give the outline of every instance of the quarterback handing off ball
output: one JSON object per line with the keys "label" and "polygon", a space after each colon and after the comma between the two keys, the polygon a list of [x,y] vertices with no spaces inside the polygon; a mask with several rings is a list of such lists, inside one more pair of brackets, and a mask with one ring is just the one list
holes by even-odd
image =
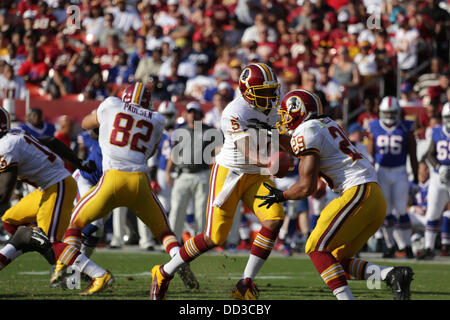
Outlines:
{"label": "quarterback handing off ball", "polygon": [[289,174],[294,168],[295,167],[294,162],[292,158],[288,153],[281,151],[272,154],[269,160],[268,168],[271,175],[272,175],[278,178],[282,178]]}

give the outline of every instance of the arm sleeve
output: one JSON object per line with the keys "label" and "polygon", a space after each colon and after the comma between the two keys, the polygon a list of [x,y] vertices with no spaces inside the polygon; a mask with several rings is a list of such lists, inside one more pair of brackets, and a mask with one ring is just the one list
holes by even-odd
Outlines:
{"label": "arm sleeve", "polygon": [[292,150],[297,157],[302,156],[306,154],[313,153],[319,154],[322,147],[322,139],[320,129],[316,126],[305,126],[295,131],[291,139],[291,146]]}
{"label": "arm sleeve", "polygon": [[17,143],[14,141],[9,140],[1,146],[0,147],[0,172],[2,172],[13,166],[18,166],[19,163],[21,159],[20,158],[21,153],[18,147],[17,148]]}
{"label": "arm sleeve", "polygon": [[222,130],[233,142],[241,139],[249,135],[248,131],[247,133],[248,128],[247,124],[239,117],[238,116],[224,115],[226,116],[222,116],[221,122],[221,126]]}
{"label": "arm sleeve", "polygon": [[110,109],[114,106],[116,101],[121,101],[121,100],[115,97],[109,97],[102,102],[99,106],[97,106],[99,107],[92,112],[96,112],[97,121],[100,123],[105,120],[105,111],[106,109]]}

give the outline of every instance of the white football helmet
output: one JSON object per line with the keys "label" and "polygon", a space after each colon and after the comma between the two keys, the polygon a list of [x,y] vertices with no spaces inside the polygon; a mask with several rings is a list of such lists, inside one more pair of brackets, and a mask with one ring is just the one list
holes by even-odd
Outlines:
{"label": "white football helmet", "polygon": [[442,124],[446,129],[447,132],[450,133],[450,102],[448,102],[444,104],[441,114],[442,118]]}
{"label": "white football helmet", "polygon": [[382,100],[379,107],[379,113],[380,119],[384,124],[388,126],[392,126],[398,123],[400,119],[401,112],[401,108],[398,102],[397,98],[396,98],[392,96],[387,96],[382,99]]}
{"label": "white football helmet", "polygon": [[158,113],[162,114],[165,117],[166,121],[166,128],[174,127],[175,126],[175,122],[177,118],[177,109],[174,103],[170,101],[162,101],[159,105],[158,109]]}

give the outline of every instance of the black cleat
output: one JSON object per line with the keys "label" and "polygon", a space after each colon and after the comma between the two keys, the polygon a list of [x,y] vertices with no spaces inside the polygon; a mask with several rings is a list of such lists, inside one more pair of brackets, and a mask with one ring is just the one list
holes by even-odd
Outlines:
{"label": "black cleat", "polygon": [[388,248],[386,249],[382,256],[382,258],[395,258],[396,247],[394,246],[390,248]]}
{"label": "black cleat", "polygon": [[32,228],[24,226],[20,226],[17,230],[13,237],[11,238],[10,242],[16,249],[24,252],[37,251],[52,265],[56,263],[56,260],[52,246],[52,245],[44,231],[40,228],[34,227]]}
{"label": "black cleat", "polygon": [[186,288],[191,289],[199,289],[199,283],[194,274],[191,270],[189,264],[185,263],[177,270],[177,272],[182,280]]}
{"label": "black cleat", "polygon": [[402,258],[413,259],[415,257],[413,251],[412,253],[412,249],[409,245],[408,247],[406,247],[402,250],[400,250],[395,253],[395,257],[398,258]]}
{"label": "black cleat", "polygon": [[394,267],[387,275],[385,281],[387,285],[391,288],[394,296],[394,300],[410,300],[410,284],[413,279],[414,273],[411,268],[406,266],[401,267]]}
{"label": "black cleat", "polygon": [[417,260],[433,260],[435,256],[434,250],[429,248],[428,247],[425,251],[417,256]]}

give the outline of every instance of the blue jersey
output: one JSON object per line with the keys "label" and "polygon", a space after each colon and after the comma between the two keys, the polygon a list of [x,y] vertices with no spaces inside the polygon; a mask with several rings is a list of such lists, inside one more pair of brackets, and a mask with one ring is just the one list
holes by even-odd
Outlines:
{"label": "blue jersey", "polygon": [[[426,181],[428,182],[418,184],[418,192],[414,195],[413,200],[413,205],[420,206],[424,208],[428,207],[427,206],[427,198],[429,183],[429,181]],[[409,184],[412,186],[413,185],[413,181]]]}
{"label": "blue jersey", "polygon": [[84,144],[86,148],[86,156],[90,155],[89,154],[90,149],[93,143],[97,141],[91,137],[90,131],[82,131],[78,136],[78,142]]}
{"label": "blue jersey", "polygon": [[414,122],[407,120],[401,120],[395,127],[389,128],[382,124],[380,120],[377,119],[370,122],[369,127],[374,139],[375,157],[375,162],[384,167],[397,167],[406,165],[406,163],[408,152],[408,136],[414,129]]}
{"label": "blue jersey", "polygon": [[294,169],[286,176],[289,177],[298,176],[298,168],[299,162],[297,157],[295,157],[294,160],[294,165],[295,163]]}
{"label": "blue jersey", "polygon": [[171,150],[171,140],[170,135],[166,132],[165,131],[162,135],[160,143],[158,147],[157,155],[158,167],[159,170],[165,170],[167,165],[168,160],[170,156]]}
{"label": "blue jersey", "polygon": [[37,138],[40,137],[48,136],[53,137],[55,133],[55,127],[53,124],[44,122],[43,128],[39,128],[35,127],[29,123],[23,123],[19,124],[19,127],[26,132]]}
{"label": "blue jersey", "polygon": [[436,151],[436,158],[440,165],[450,166],[450,133],[446,133],[443,126],[439,126],[432,129],[432,141],[435,145]]}
{"label": "blue jersey", "polygon": [[83,135],[83,141],[85,144],[88,151],[88,155],[86,160],[94,160],[97,170],[91,173],[88,173],[84,171],[80,170],[81,176],[87,180],[93,185],[97,184],[100,179],[102,175],[102,156],[101,149],[97,140],[93,139],[90,135]]}

